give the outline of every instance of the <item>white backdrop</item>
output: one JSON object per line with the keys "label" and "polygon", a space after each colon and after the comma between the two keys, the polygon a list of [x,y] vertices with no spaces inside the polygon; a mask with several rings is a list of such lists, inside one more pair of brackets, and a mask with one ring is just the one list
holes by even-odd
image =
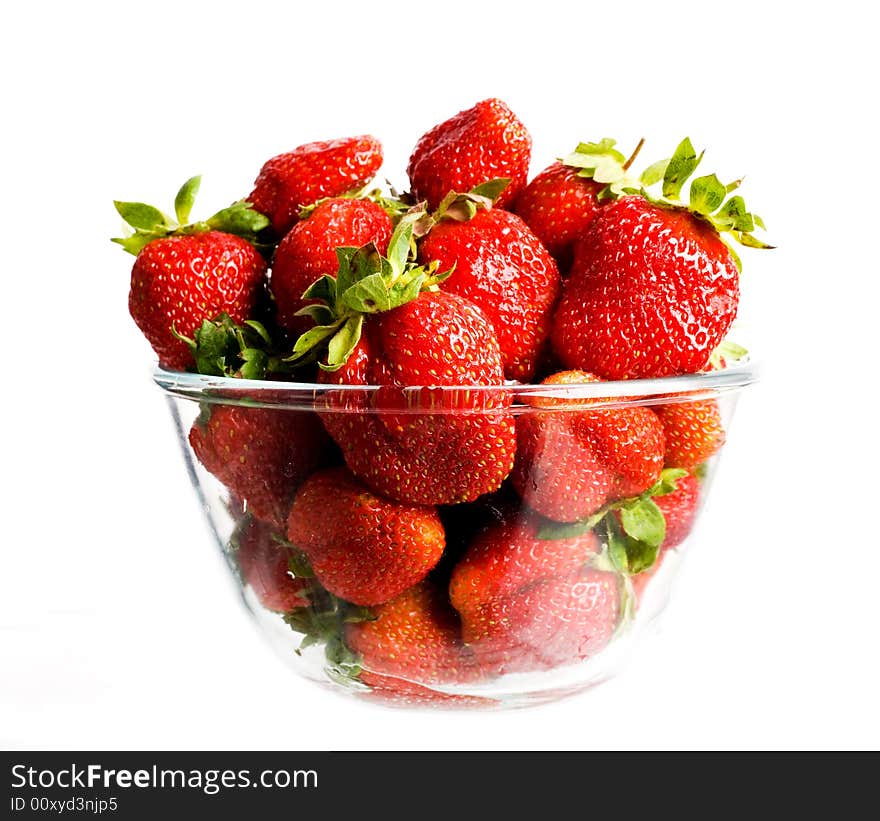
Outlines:
{"label": "white backdrop", "polygon": [[[627,3],[621,5],[476,3],[400,4],[167,3],[22,3],[6,13],[0,40],[2,70],[3,382],[3,527],[0,579],[0,745],[11,748],[571,749],[601,747],[877,747],[880,743],[877,581],[880,565],[877,510],[876,314],[880,294],[876,248],[876,44],[862,3],[787,4]],[[111,199],[140,199],[169,207],[177,186],[192,173],[205,174],[198,215],[245,195],[263,159],[306,141],[371,131],[386,144],[386,175],[402,183],[409,149],[424,129],[489,95],[505,98],[534,133],[534,172],[581,140],[615,135],[625,147],[647,135],[646,161],[662,155],[686,134],[708,150],[704,168],[729,178],[746,173],[743,194],[766,221],[778,251],[746,253],[740,335],[764,364],[763,383],[744,394],[698,541],[685,566],[659,635],[644,643],[621,677],[568,702],[507,714],[406,713],[351,703],[297,679],[263,645],[240,605],[207,533],[184,470],[161,394],[150,382],[151,353],[126,314],[130,258],[107,240],[120,229]]]}

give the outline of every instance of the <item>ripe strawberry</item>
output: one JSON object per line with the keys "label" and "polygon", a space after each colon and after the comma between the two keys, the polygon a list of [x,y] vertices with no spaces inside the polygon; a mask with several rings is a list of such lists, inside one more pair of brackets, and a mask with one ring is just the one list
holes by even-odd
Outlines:
{"label": "ripe strawberry", "polygon": [[616,574],[584,567],[564,577],[545,579],[522,588],[511,595],[491,600],[476,610],[462,615],[463,635],[465,643],[471,646],[483,673],[498,675],[546,669],[573,663],[594,656],[607,645],[617,626],[621,612],[620,583]]}
{"label": "ripe strawberry", "polygon": [[191,336],[202,322],[225,312],[238,324],[248,319],[256,303],[266,270],[265,262],[250,243],[239,237],[216,231],[200,234],[162,238],[147,244],[138,255],[132,270],[129,304],[130,314],[157,354],[162,367],[171,370],[184,370],[193,364],[192,354],[186,344],[175,336],[173,330],[184,336]]}
{"label": "ripe strawberry", "polygon": [[438,261],[440,270],[455,269],[443,286],[445,291],[458,294],[480,307],[494,325],[501,349],[506,377],[526,382],[533,376],[539,355],[550,332],[549,318],[559,293],[560,279],[555,261],[522,220],[514,214],[497,208],[479,211],[468,221],[442,220],[431,229],[420,245],[419,260],[423,262]]}
{"label": "ripe strawberry", "polygon": [[[331,436],[340,445],[349,468],[377,491],[393,499],[414,504],[450,504],[472,500],[499,487],[512,468],[515,446],[514,420],[509,411],[510,396],[505,392],[452,392],[429,389],[437,386],[503,385],[501,354],[493,327],[483,313],[463,297],[443,292],[426,292],[401,307],[368,318],[361,338],[347,362],[338,370],[321,372],[318,380],[324,384],[381,385],[374,398],[369,393],[331,396],[321,418]],[[418,391],[404,390],[408,386],[428,386]],[[468,413],[448,413],[454,408]]]}
{"label": "ripe strawberry", "polygon": [[305,144],[291,151],[272,158],[263,165],[255,182],[255,187],[248,199],[257,211],[267,216],[277,236],[282,237],[297,222],[301,208],[325,197],[336,197],[365,185],[375,175],[382,163],[382,146],[376,138],[368,135]]}
{"label": "ripe strawberry", "polygon": [[301,334],[315,324],[309,317],[293,315],[307,303],[302,296],[309,286],[324,275],[335,276],[338,268],[337,247],[348,246],[359,247],[373,242],[382,254],[386,253],[392,230],[392,223],[386,212],[378,205],[370,200],[337,198],[328,200],[318,205],[308,218],[300,221],[287,233],[278,246],[274,257],[270,287],[277,304],[277,320],[282,327],[295,334]]}
{"label": "ripe strawberry", "polygon": [[256,519],[251,519],[239,537],[239,545],[237,555],[243,579],[252,589],[259,601],[266,609],[279,612],[287,612],[309,604],[307,593],[311,586],[308,579],[294,577],[289,568],[289,551],[279,540],[276,531]]}
{"label": "ripe strawberry", "polygon": [[465,192],[493,179],[509,178],[510,182],[495,203],[502,208],[512,204],[527,178],[532,142],[528,131],[505,103],[497,99],[488,99],[436,126],[421,137],[410,158],[407,170],[414,196],[428,201],[429,208],[435,209],[450,191]]}
{"label": "ripe strawberry", "polygon": [[644,144],[642,139],[628,160],[616,149],[614,140],[605,138],[596,143],[588,142],[579,144],[574,152],[550,166],[533,179],[519,195],[514,209],[524,220],[557,260],[562,270],[567,273],[571,265],[573,246],[582,233],[587,229],[601,209],[622,187],[633,183],[626,173]]}
{"label": "ripe strawberry", "polygon": [[348,624],[345,628],[345,641],[349,648],[360,655],[360,662],[363,668],[360,677],[363,682],[392,691],[408,692],[408,685],[424,685],[468,682],[476,678],[478,673],[472,652],[462,643],[460,621],[441,590],[429,582],[423,582],[408,589],[392,600],[374,609],[375,620]]}
{"label": "ripe strawberry", "polygon": [[[655,414],[646,407],[598,407],[587,410],[573,409],[562,399],[534,399],[541,409],[524,413],[517,420],[518,451],[511,481],[527,505],[543,515],[560,522],[576,521],[587,517],[611,500],[638,495],[656,483],[663,465],[664,443],[663,430]],[[556,385],[600,381],[593,375],[578,371],[568,371],[550,377],[541,384]]]}
{"label": "ripe strawberry", "polygon": [[711,225],[686,212],[664,209],[636,196],[627,196],[607,206],[577,244],[573,266],[555,317],[552,345],[566,367],[591,371],[607,379],[656,377],[695,372],[703,368],[735,317],[739,295],[738,271],[734,257]]}
{"label": "ripe strawberry", "polygon": [[433,507],[398,504],[376,495],[343,468],[331,468],[314,474],[302,484],[295,497],[288,521],[288,539],[309,558],[316,577],[327,590],[345,600],[360,605],[371,606],[387,602],[423,579],[439,560],[445,545],[444,529],[436,511]]}
{"label": "ripe strawberry", "polygon": [[327,442],[326,436],[316,416],[310,413],[229,405],[211,406],[209,418],[200,417],[189,431],[189,442],[198,460],[235,495],[246,502],[246,509],[256,517],[283,529],[296,487],[321,463]]}
{"label": "ripe strawberry", "polygon": [[557,260],[565,272],[571,266],[573,244],[595,218],[602,206],[597,198],[604,185],[580,175],[581,169],[556,162],[536,176],[519,194],[514,210],[523,220]]}
{"label": "ripe strawberry", "polygon": [[461,615],[474,613],[490,601],[512,595],[521,589],[542,579],[567,576],[581,568],[599,552],[601,545],[592,530],[572,538],[542,539],[538,534],[545,521],[533,514],[508,510],[502,520],[491,524],[475,537],[470,546],[453,571],[449,588],[450,601]]}
{"label": "ripe strawberry", "polygon": [[263,288],[266,270],[265,262],[251,243],[268,222],[264,216],[253,211],[248,204],[240,202],[220,211],[206,221],[186,225],[200,184],[200,177],[193,177],[182,186],[175,199],[176,222],[153,206],[137,203],[115,201],[116,210],[135,231],[132,235],[112,240],[137,257],[132,270],[129,303],[130,314],[157,354],[162,368],[182,371],[195,363],[190,348],[178,335],[191,337],[204,321],[226,312],[235,324],[250,319]]}
{"label": "ripe strawberry", "polygon": [[[635,188],[622,179],[609,187],[609,194],[622,197],[604,208],[575,245],[573,266],[556,313],[552,341],[556,353],[567,368],[588,370],[606,379],[648,378],[695,372],[704,368],[736,315],[739,296],[739,264],[736,256],[719,234],[728,231],[735,240],[749,247],[771,247],[751,235],[756,226],[763,228],[761,218],[747,212],[741,196],[726,197],[740,182],[723,185],[714,174],[692,180],[688,206],[680,201],[681,188],[700,162],[689,140],[683,140],[670,160],[649,167]],[[662,179],[663,187],[660,199],[645,193],[644,187]]]}
{"label": "ripe strawberry", "polygon": [[718,452],[725,440],[725,433],[718,404],[714,399],[693,402],[665,404],[654,408],[662,423],[666,439],[666,451],[665,462],[667,466],[693,469]]}

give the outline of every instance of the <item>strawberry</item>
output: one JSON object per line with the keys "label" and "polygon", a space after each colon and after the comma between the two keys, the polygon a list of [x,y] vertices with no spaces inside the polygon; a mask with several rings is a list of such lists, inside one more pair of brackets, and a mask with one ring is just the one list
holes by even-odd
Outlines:
{"label": "strawberry", "polygon": [[361,681],[385,690],[413,695],[409,686],[466,682],[477,678],[477,669],[472,652],[462,643],[460,620],[441,590],[429,582],[422,582],[372,610],[376,619],[345,625],[345,641],[349,648],[360,656]]}
{"label": "strawberry", "polygon": [[714,399],[691,402],[665,404],[654,408],[663,425],[666,441],[666,451],[665,462],[667,466],[693,469],[718,452],[725,440],[725,433],[718,404]]}
{"label": "strawberry", "polygon": [[263,165],[255,182],[255,187],[248,199],[257,211],[267,216],[276,235],[282,238],[298,220],[300,209],[323,198],[336,197],[361,187],[371,180],[381,166],[383,157],[382,146],[376,138],[368,135],[305,144],[289,152],[273,157]]}
{"label": "strawberry", "polygon": [[724,186],[713,174],[693,180],[690,186],[690,203],[686,207],[679,198],[683,184],[700,162],[688,140],[683,141],[669,162],[654,165],[641,176],[644,183],[663,180],[663,197],[628,193],[639,190],[622,181],[609,187],[609,195],[622,197],[604,207],[575,245],[574,260],[555,319],[552,341],[556,353],[566,368],[587,370],[607,379],[648,378],[696,372],[704,368],[736,316],[739,294],[739,262],[719,232],[729,232],[738,242],[751,247],[770,247],[750,234],[755,227],[764,227],[759,217],[747,212],[741,196],[725,198],[739,183]]}
{"label": "strawberry", "polygon": [[407,170],[414,197],[427,201],[430,208],[435,210],[449,192],[469,191],[480,184],[499,178],[509,178],[510,182],[498,199],[497,205],[502,208],[512,204],[526,181],[530,162],[531,138],[525,127],[505,103],[497,99],[487,99],[434,127],[420,138],[410,158]]}
{"label": "strawberry", "polygon": [[599,552],[601,545],[592,530],[570,538],[542,539],[539,534],[544,521],[534,514],[508,509],[501,520],[491,524],[475,537],[467,551],[455,567],[450,581],[449,594],[453,606],[462,615],[473,613],[492,600],[509,596],[532,583],[547,578],[566,576],[578,570]]}
{"label": "strawberry", "polygon": [[603,184],[580,176],[580,169],[556,162],[536,176],[519,194],[514,210],[524,221],[566,271],[570,268],[573,245],[580,235],[592,222],[602,207],[597,195],[604,188]]}
{"label": "strawberry", "polygon": [[414,221],[419,215],[405,215],[393,233],[387,257],[380,256],[374,246],[340,250],[340,266],[336,277],[323,277],[304,295],[319,302],[307,309],[322,323],[307,331],[294,346],[293,357],[316,356],[326,346],[319,383],[365,386],[363,391],[331,392],[323,400],[322,422],[341,449],[349,468],[378,492],[394,500],[414,504],[452,504],[473,499],[498,488],[511,469],[515,446],[510,394],[503,390],[444,390],[448,388],[481,386],[501,388],[504,378],[500,350],[493,325],[476,305],[457,295],[436,290],[436,263],[423,267],[412,261]]}
{"label": "strawberry", "polygon": [[471,646],[483,673],[496,675],[554,668],[592,657],[607,645],[617,627],[621,612],[620,580],[616,574],[585,567],[566,576],[541,580],[504,597],[492,599],[476,610],[462,615],[463,640]]}
{"label": "strawberry", "polygon": [[116,202],[117,211],[136,231],[130,236],[113,240],[137,257],[132,269],[129,302],[130,314],[157,354],[162,367],[171,370],[184,370],[193,365],[193,357],[187,343],[178,336],[191,336],[202,323],[226,312],[236,324],[247,320],[255,308],[265,279],[266,267],[264,260],[251,243],[267,223],[266,218],[255,212],[245,203],[237,203],[203,222],[186,225],[200,182],[200,177],[193,177],[181,188],[175,200],[176,222],[154,207],[142,203]]}
{"label": "strawberry", "polygon": [[[331,436],[341,447],[348,467],[377,491],[400,501],[418,504],[450,504],[473,500],[498,488],[512,468],[515,446],[514,421],[508,410],[510,396],[502,391],[489,393],[430,390],[432,386],[502,385],[503,377],[500,349],[491,323],[477,307],[461,297],[446,292],[424,293],[406,305],[372,318],[353,353],[341,370],[319,374],[321,384],[381,385],[371,403],[370,395],[334,396],[321,418]],[[429,386],[417,392],[404,390],[410,386]],[[449,413],[454,407],[467,413]],[[426,412],[434,406],[439,413]]]}
{"label": "strawberry", "polygon": [[[597,407],[585,410],[567,408],[564,400],[534,398],[533,402],[543,409],[521,414],[517,421],[518,450],[511,481],[528,506],[549,518],[564,522],[584,519],[610,501],[643,493],[658,479],[663,466],[664,440],[662,427],[656,415],[648,408],[635,406],[615,407]],[[578,371],[568,371],[546,378],[542,384],[558,385],[600,381],[594,375]]]}
{"label": "strawberry", "polygon": [[373,242],[381,253],[386,253],[392,229],[391,219],[380,206],[370,200],[337,198],[321,202],[309,216],[296,224],[279,243],[274,256],[270,287],[277,304],[277,318],[280,325],[292,333],[301,334],[315,324],[307,317],[294,315],[305,303],[301,297],[311,284],[324,275],[334,275],[338,269],[337,247],[348,246],[358,247]]}
{"label": "strawberry", "polygon": [[316,416],[311,413],[230,405],[215,405],[210,407],[210,415],[202,414],[190,430],[189,442],[198,460],[235,495],[246,502],[246,509],[260,519],[283,529],[296,487],[321,463],[327,442],[326,436]]}
{"label": "strawberry", "polygon": [[307,555],[317,579],[331,593],[357,605],[371,606],[387,602],[423,579],[440,559],[445,545],[444,529],[434,507],[399,504],[378,496],[343,468],[331,468],[314,474],[305,481],[296,494],[288,521],[288,539]]}
{"label": "strawberry", "polygon": [[440,270],[455,269],[444,285],[444,290],[465,297],[481,308],[494,326],[501,349],[506,377],[526,382],[533,376],[539,355],[550,331],[549,318],[559,293],[560,277],[554,260],[524,222],[514,214],[497,208],[479,211],[468,221],[449,219],[439,221],[421,242],[418,258],[424,263],[438,261]]}
{"label": "strawberry", "polygon": [[614,148],[615,141],[606,138],[597,143],[580,143],[572,154],[550,166],[535,177],[518,195],[514,209],[557,260],[565,272],[570,268],[574,243],[592,222],[607,201],[606,194],[610,194],[609,183],[624,181],[627,170],[638,154],[644,142],[640,142],[628,160]]}
{"label": "strawberry", "polygon": [[244,582],[250,586],[259,601],[266,609],[279,612],[287,612],[309,604],[308,592],[311,585],[307,578],[294,577],[290,570],[288,550],[274,530],[256,519],[251,519],[239,537],[237,557]]}

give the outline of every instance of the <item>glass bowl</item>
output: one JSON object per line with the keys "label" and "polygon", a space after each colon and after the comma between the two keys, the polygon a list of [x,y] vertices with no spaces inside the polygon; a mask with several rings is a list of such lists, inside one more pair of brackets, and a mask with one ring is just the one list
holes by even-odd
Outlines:
{"label": "glass bowl", "polygon": [[153,378],[166,394],[190,476],[216,542],[240,586],[245,604],[278,653],[298,674],[341,693],[396,705],[465,708],[521,707],[573,694],[609,678],[619,669],[637,637],[662,611],[709,491],[740,391],[756,379],[755,367],[746,360],[720,371],[660,379],[607,382],[403,389],[235,379],[156,370]]}

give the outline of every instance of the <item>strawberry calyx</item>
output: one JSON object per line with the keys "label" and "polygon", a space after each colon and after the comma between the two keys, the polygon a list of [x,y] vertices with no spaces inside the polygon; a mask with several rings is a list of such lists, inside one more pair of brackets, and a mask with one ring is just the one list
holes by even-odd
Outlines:
{"label": "strawberry calyx", "polygon": [[411,209],[412,205],[404,200],[393,191],[390,196],[378,188],[370,188],[369,184],[333,197],[324,197],[300,208],[298,215],[300,220],[307,220],[320,205],[330,200],[341,199],[368,200],[378,205],[385,211],[395,224]]}
{"label": "strawberry calyx", "polygon": [[652,498],[671,493],[676,490],[678,480],[687,475],[688,471],[678,468],[663,469],[657,481],[643,493],[637,496],[616,500],[605,505],[586,519],[569,523],[548,522],[537,533],[538,538],[544,540],[565,539],[579,537],[595,529],[603,535],[607,550],[607,558],[618,572],[634,575],[650,568],[656,560],[662,543],[666,535],[666,522],[663,512]]}
{"label": "strawberry calyx", "polygon": [[435,211],[430,214],[431,225],[446,219],[465,222],[473,218],[480,209],[490,210],[506,188],[511,183],[511,178],[495,178],[479,185],[465,193],[450,192],[442,200]]}
{"label": "strawberry calyx", "polygon": [[228,314],[222,313],[212,320],[204,320],[194,333],[192,338],[182,335],[172,326],[173,335],[187,345],[193,356],[196,372],[206,375],[231,377],[247,379],[265,379],[268,375],[291,373],[292,367],[283,358],[265,327],[257,320],[248,320],[240,325],[234,322]]}
{"label": "strawberry calyx", "polygon": [[426,213],[422,206],[414,206],[403,216],[392,234],[386,256],[382,256],[373,242],[359,248],[341,247],[336,249],[338,268],[336,276],[323,275],[305,291],[302,298],[316,301],[296,312],[296,316],[310,316],[316,324],[297,339],[292,352],[284,361],[300,364],[326,351],[326,361],[319,362],[321,368],[332,372],[343,366],[359,342],[365,316],[391,310],[413,301],[423,290],[433,290],[452,273],[452,269],[438,274],[439,263],[417,264],[415,246],[416,228],[422,224]]}
{"label": "strawberry calyx", "polygon": [[562,164],[579,170],[577,176],[604,184],[598,195],[599,200],[641,193],[642,186],[638,178],[630,175],[629,170],[646,141],[642,138],[628,158],[615,148],[616,140],[609,138],[603,138],[598,142],[581,142],[571,154],[558,159]]}
{"label": "strawberry calyx", "polygon": [[721,370],[748,357],[748,350],[741,346],[725,338],[713,351],[711,355],[708,364],[709,370]]}
{"label": "strawberry calyx", "polygon": [[375,620],[375,615],[367,608],[353,605],[335,596],[313,583],[309,592],[310,604],[283,614],[284,621],[293,631],[304,635],[295,652],[299,655],[310,646],[323,645],[327,664],[323,670],[334,682],[353,687],[363,687],[358,678],[362,670],[362,658],[346,645],[343,637],[346,624]]}
{"label": "strawberry calyx", "polygon": [[[679,144],[671,158],[651,164],[639,177],[643,187],[640,194],[656,205],[686,210],[712,225],[724,239],[731,239],[743,246],[762,249],[771,249],[775,247],[752,235],[756,229],[767,230],[761,217],[747,209],[744,199],[739,195],[728,196],[742,185],[742,177],[724,185],[714,173],[691,179],[705,152],[697,154],[689,138],[685,137]],[[649,193],[646,188],[661,183],[661,192],[659,196]],[[683,200],[683,188],[689,180],[688,201]]]}
{"label": "strawberry calyx", "polygon": [[268,218],[253,209],[250,203],[241,200],[221,210],[206,220],[190,223],[189,219],[201,181],[201,176],[195,176],[186,181],[177,193],[174,203],[175,219],[153,206],[137,202],[114,201],[115,209],[133,231],[122,237],[111,239],[136,257],[144,247],[154,240],[170,236],[190,235],[204,233],[214,230],[238,236],[253,244],[260,250],[262,246],[259,235],[270,223]]}

